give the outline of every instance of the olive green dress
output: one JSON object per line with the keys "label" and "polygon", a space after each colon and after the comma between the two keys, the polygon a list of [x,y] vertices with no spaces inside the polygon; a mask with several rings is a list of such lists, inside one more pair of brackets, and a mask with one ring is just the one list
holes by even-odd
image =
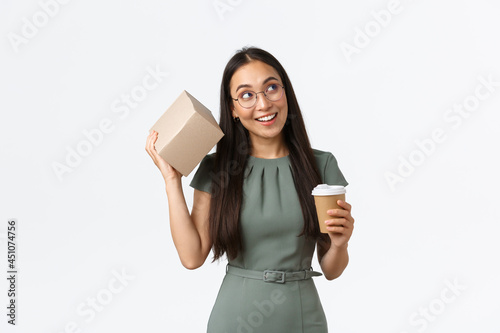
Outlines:
{"label": "olive green dress", "polygon": [[[265,159],[249,156],[245,173],[242,208],[240,218],[243,247],[237,258],[229,261],[229,265],[251,270],[262,271],[266,270],[293,271],[308,270],[311,266],[315,245],[315,241],[307,240],[304,236],[296,237],[301,233],[303,226],[303,218],[300,203],[295,189],[289,156],[273,159]],[[327,333],[327,321],[316,289],[312,278],[299,281],[290,281],[280,284],[226,274],[221,286],[209,319],[207,333],[238,333],[242,332],[289,333],[305,332],[310,333]],[[348,184],[338,167],[336,159],[331,153],[318,150],[313,150],[324,183],[332,185],[344,185]],[[202,161],[190,185],[198,190],[209,192],[211,184],[210,171],[215,155],[210,153]]]}

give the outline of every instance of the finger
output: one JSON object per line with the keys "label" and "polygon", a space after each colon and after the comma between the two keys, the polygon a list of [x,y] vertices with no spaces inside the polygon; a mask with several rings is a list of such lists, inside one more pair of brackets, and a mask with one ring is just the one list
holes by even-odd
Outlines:
{"label": "finger", "polygon": [[155,157],[158,155],[155,147],[155,144],[157,140],[157,133],[154,131],[153,131],[148,139],[148,147],[150,154],[153,158],[154,155]]}
{"label": "finger", "polygon": [[166,163],[168,167],[172,167],[171,166],[161,155],[160,156],[154,145],[156,142],[158,138],[158,134],[156,131],[155,133],[152,140],[151,147],[151,155],[156,163]]}
{"label": "finger", "polygon": [[342,209],[329,209],[327,212],[328,215],[333,216],[338,216],[345,217],[349,215],[349,211]]}
{"label": "finger", "polygon": [[155,145],[156,140],[157,142],[157,136],[156,132],[153,131],[151,136],[150,139],[150,147],[151,151],[155,151],[156,150]]}
{"label": "finger", "polygon": [[344,224],[347,224],[347,220],[345,219],[332,219],[330,220],[326,220],[325,223],[328,226],[344,226]]}
{"label": "finger", "polygon": [[153,146],[152,145],[153,136],[152,134],[148,136],[146,146],[146,150],[151,157],[153,157],[152,152],[152,147],[155,147]]}
{"label": "finger", "polygon": [[149,142],[151,135],[151,133],[149,133],[147,137],[146,142],[145,149],[148,150]]}
{"label": "finger", "polygon": [[152,141],[153,140],[152,138],[148,141],[148,145],[146,149],[147,152],[154,162],[155,164],[159,164],[158,163],[159,156],[156,150]]}
{"label": "finger", "polygon": [[326,230],[327,229],[330,232],[339,234],[343,234],[346,230],[344,227],[334,226],[327,226]]}
{"label": "finger", "polygon": [[338,205],[348,211],[351,211],[352,207],[350,204],[342,200],[338,200],[337,203]]}
{"label": "finger", "polygon": [[163,159],[162,158],[159,154],[155,147],[155,144],[157,140],[157,137],[154,137],[151,145],[152,148],[151,149],[152,153],[157,160]]}
{"label": "finger", "polygon": [[327,223],[327,228],[330,227],[337,227],[345,229],[343,230],[348,230],[352,232],[353,228],[354,230],[354,225],[350,222],[347,220],[344,220],[340,221],[336,221],[331,223]]}
{"label": "finger", "polygon": [[152,134],[148,135],[146,142],[145,149],[148,153],[150,155],[151,155],[150,152],[150,145],[151,139],[151,135]]}
{"label": "finger", "polygon": [[155,134],[155,131],[151,131],[147,138],[147,147],[150,147]]}

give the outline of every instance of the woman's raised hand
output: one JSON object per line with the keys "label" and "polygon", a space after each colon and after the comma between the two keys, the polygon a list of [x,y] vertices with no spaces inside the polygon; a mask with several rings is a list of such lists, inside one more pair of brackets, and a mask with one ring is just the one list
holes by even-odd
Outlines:
{"label": "woman's raised hand", "polygon": [[162,158],[158,153],[154,145],[158,137],[158,133],[156,131],[152,131],[147,138],[146,146],[145,148],[147,152],[151,157],[156,165],[159,169],[166,183],[172,180],[181,179],[182,174],[179,172]]}

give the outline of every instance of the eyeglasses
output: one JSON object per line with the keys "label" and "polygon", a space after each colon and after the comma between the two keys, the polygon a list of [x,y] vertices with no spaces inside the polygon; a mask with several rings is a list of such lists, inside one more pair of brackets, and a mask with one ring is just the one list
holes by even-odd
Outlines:
{"label": "eyeglasses", "polygon": [[262,92],[266,98],[271,102],[275,102],[281,99],[283,95],[284,91],[284,86],[274,83],[267,86],[265,90],[260,92],[256,92],[247,90],[240,93],[239,94],[237,99],[231,98],[235,101],[238,101],[241,107],[246,108],[252,108],[256,103],[258,98],[257,95]]}

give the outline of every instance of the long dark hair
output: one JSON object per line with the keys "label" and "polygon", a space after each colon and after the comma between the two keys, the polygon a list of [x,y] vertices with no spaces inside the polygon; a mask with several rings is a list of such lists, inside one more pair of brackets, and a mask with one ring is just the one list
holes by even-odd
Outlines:
{"label": "long dark hair", "polygon": [[283,128],[285,142],[289,151],[289,156],[291,163],[294,182],[302,209],[304,224],[301,234],[316,240],[321,237],[313,198],[311,192],[316,185],[322,182],[313,151],[312,151],[299,106],[287,73],[275,57],[269,53],[261,49],[253,47],[247,47],[240,50],[229,60],[223,73],[220,95],[220,126],[225,135],[217,144],[214,166],[213,165],[209,226],[214,255],[214,261],[226,254],[229,259],[235,259],[241,249],[241,239],[239,218],[242,200],[244,173],[250,148],[249,134],[240,122],[234,122],[232,116],[232,101],[229,88],[231,79],[236,70],[252,61],[260,61],[274,68],[278,73],[284,86],[288,105],[288,114],[286,122]]}

